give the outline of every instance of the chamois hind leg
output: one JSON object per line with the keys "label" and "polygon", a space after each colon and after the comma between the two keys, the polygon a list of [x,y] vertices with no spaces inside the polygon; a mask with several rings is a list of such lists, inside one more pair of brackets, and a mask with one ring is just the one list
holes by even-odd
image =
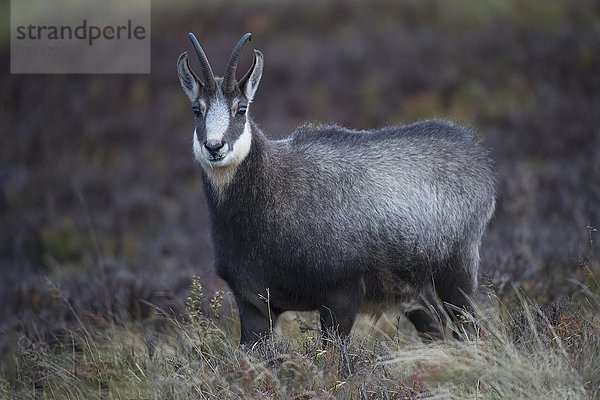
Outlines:
{"label": "chamois hind leg", "polygon": [[421,337],[425,339],[439,339],[443,338],[444,326],[439,314],[439,301],[433,292],[431,287],[428,287],[422,294],[419,300],[417,309],[405,313],[406,316],[413,325]]}
{"label": "chamois hind leg", "polygon": [[[471,251],[461,253],[453,258],[451,264],[440,274],[436,280],[436,291],[439,297],[444,304],[448,315],[453,319],[457,327],[461,327],[469,334],[474,334],[474,327],[473,323],[474,313],[472,302],[473,296],[476,290],[477,284],[478,246],[474,246]],[[456,338],[460,338],[460,336],[455,333]]]}

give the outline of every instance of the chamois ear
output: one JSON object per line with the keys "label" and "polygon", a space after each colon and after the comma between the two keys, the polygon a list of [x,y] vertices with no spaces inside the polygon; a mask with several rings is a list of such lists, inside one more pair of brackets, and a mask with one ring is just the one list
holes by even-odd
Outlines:
{"label": "chamois ear", "polygon": [[252,101],[252,100],[257,89],[262,76],[264,60],[261,52],[257,50],[254,50],[254,61],[252,66],[246,74],[240,79],[239,83],[239,87],[242,93],[244,94],[248,101]]}
{"label": "chamois ear", "polygon": [[198,98],[202,84],[201,82],[194,72],[190,69],[187,53],[186,51],[179,56],[177,63],[178,74],[181,85],[184,91],[192,103]]}

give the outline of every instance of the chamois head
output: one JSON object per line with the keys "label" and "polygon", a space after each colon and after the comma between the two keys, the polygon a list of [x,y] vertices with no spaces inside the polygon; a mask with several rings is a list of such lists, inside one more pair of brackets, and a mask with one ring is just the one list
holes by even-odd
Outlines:
{"label": "chamois head", "polygon": [[182,88],[190,100],[195,117],[193,144],[195,156],[207,171],[233,170],[248,154],[251,141],[251,130],[249,122],[248,110],[262,75],[263,67],[263,55],[258,50],[254,50],[254,62],[248,72],[237,82],[235,77],[239,57],[245,43],[251,40],[251,33],[246,33],[239,41],[231,55],[223,78],[215,78],[204,51],[193,33],[188,33],[202,68],[202,80],[190,69],[187,52],[180,54],[177,62],[178,74]]}

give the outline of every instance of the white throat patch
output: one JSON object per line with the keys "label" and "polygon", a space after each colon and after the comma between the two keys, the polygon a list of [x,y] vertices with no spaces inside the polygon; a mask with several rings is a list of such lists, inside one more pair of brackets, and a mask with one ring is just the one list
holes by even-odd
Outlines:
{"label": "white throat patch", "polygon": [[226,103],[223,98],[217,97],[208,110],[206,116],[206,122],[205,120],[208,141],[221,141],[229,126],[230,114]]}
{"label": "white throat patch", "polygon": [[200,162],[216,194],[221,198],[225,189],[233,178],[239,165],[248,155],[251,147],[252,135],[250,124],[246,121],[243,132],[233,144],[230,150],[223,159],[216,163],[209,161],[203,151],[203,147],[200,143],[195,130],[193,134],[193,149],[196,160]]}

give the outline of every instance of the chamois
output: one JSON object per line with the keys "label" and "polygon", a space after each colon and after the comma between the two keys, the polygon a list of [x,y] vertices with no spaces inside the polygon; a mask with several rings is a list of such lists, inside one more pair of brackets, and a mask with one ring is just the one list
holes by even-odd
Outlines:
{"label": "chamois", "polygon": [[469,297],[476,291],[481,238],[495,208],[495,186],[490,156],[468,129],[447,121],[432,120],[368,131],[351,130],[335,125],[302,125],[285,140],[269,140],[251,119],[251,105],[263,73],[263,54],[255,49],[253,64],[247,73],[237,82],[236,71],[242,48],[252,38],[249,32],[242,37],[231,54],[223,78],[215,77],[205,54],[196,37],[189,33],[202,70],[202,80],[191,70],[186,52],[180,55],[177,64],[180,83],[191,103],[194,114],[193,151],[202,168],[204,189],[209,211],[216,272],[229,286],[235,297],[240,315],[242,345],[252,345],[270,332],[270,324],[284,311],[320,311],[321,330],[348,336],[358,312],[374,305],[386,304],[399,306],[420,333],[438,337],[442,329],[433,316],[422,307],[410,307],[405,304],[445,302],[449,316],[461,309],[471,310]]}

